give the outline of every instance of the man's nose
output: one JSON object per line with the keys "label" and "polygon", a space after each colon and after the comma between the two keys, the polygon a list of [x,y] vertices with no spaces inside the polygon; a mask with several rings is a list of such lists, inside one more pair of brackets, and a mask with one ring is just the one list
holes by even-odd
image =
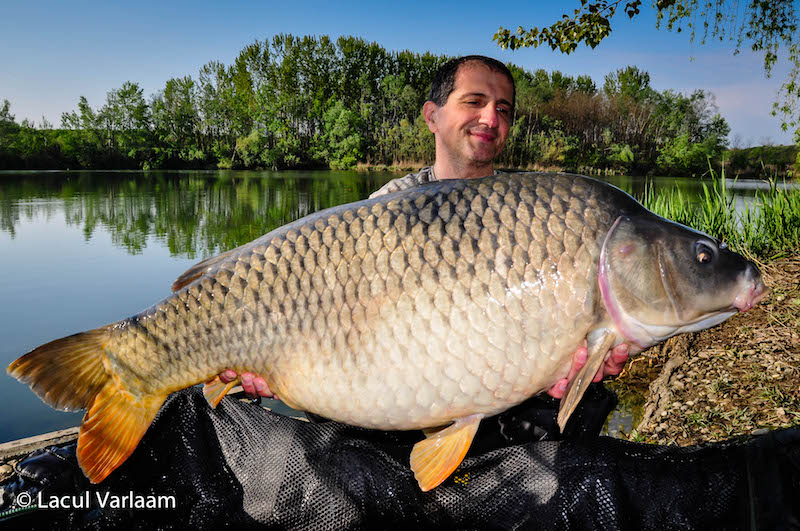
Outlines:
{"label": "man's nose", "polygon": [[498,127],[499,123],[498,111],[494,102],[491,102],[481,109],[480,123],[487,126],[487,127],[494,128]]}

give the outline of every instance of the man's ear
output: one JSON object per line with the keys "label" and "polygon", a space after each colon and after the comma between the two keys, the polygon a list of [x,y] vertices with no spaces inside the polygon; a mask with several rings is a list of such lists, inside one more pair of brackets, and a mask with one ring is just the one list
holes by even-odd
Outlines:
{"label": "man's ear", "polygon": [[438,133],[438,128],[437,120],[438,118],[437,111],[439,107],[432,101],[429,100],[424,103],[422,110],[423,116],[426,123],[429,129],[433,133]]}

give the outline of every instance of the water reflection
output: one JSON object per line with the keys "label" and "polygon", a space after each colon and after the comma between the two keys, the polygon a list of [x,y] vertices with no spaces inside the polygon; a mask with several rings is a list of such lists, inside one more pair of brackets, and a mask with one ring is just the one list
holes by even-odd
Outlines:
{"label": "water reflection", "polygon": [[279,226],[321,209],[361,199],[397,174],[390,173],[318,172],[50,172],[9,173],[0,174],[0,229],[14,235],[21,220],[41,216],[49,220],[62,212],[67,225],[79,225],[88,241],[100,226],[109,231],[113,242],[133,254],[141,253],[150,235],[166,245],[172,254],[189,257],[206,256],[246,243]]}

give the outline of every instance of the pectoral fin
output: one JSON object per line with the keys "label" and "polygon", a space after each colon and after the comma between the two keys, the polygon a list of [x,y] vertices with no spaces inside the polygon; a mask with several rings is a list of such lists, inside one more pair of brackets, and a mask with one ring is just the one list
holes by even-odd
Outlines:
{"label": "pectoral fin", "polygon": [[414,445],[410,458],[410,464],[421,490],[425,492],[435,488],[451,475],[463,460],[471,444],[483,415],[477,414],[456,420],[452,425],[426,434],[427,438]]}
{"label": "pectoral fin", "polygon": [[218,405],[224,396],[234,387],[240,384],[240,379],[238,378],[226,384],[222,382],[218,375],[211,380],[205,383],[203,387],[203,394],[213,409]]}
{"label": "pectoral fin", "polygon": [[616,335],[606,330],[596,341],[590,342],[587,362],[574,378],[568,385],[567,389],[561,401],[557,421],[562,433],[569,418],[575,410],[589,385],[604,362],[607,354],[616,339]]}

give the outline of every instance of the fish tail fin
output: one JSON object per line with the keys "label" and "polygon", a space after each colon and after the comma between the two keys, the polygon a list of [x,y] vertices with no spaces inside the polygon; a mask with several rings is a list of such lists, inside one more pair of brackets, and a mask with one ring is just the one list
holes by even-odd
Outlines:
{"label": "fish tail fin", "polygon": [[217,376],[206,382],[203,387],[203,393],[206,399],[212,408],[216,408],[224,396],[234,387],[240,384],[240,379],[238,378],[226,384]]}
{"label": "fish tail fin", "polygon": [[104,362],[110,327],[103,327],[53,341],[37,348],[10,364],[7,370],[10,375],[29,386],[46,403],[55,408],[69,411],[87,409],[80,431],[77,452],[79,464],[88,478],[94,483],[99,483],[129,457],[154,418],[166,396],[138,396],[134,390],[127,388],[107,370]]}
{"label": "fish tail fin", "polygon": [[78,441],[77,455],[80,466],[92,483],[100,483],[130,456],[149,427],[166,398],[166,395],[136,396],[126,390],[120,389],[110,381],[97,395],[85,414]]}
{"label": "fish tail fin", "polygon": [[88,407],[96,395],[106,384],[110,377],[103,364],[103,356],[109,337],[108,328],[104,327],[69,336],[50,342],[35,349],[11,363],[7,369],[8,374],[27,385],[47,404],[57,409],[68,411],[76,411]]}

